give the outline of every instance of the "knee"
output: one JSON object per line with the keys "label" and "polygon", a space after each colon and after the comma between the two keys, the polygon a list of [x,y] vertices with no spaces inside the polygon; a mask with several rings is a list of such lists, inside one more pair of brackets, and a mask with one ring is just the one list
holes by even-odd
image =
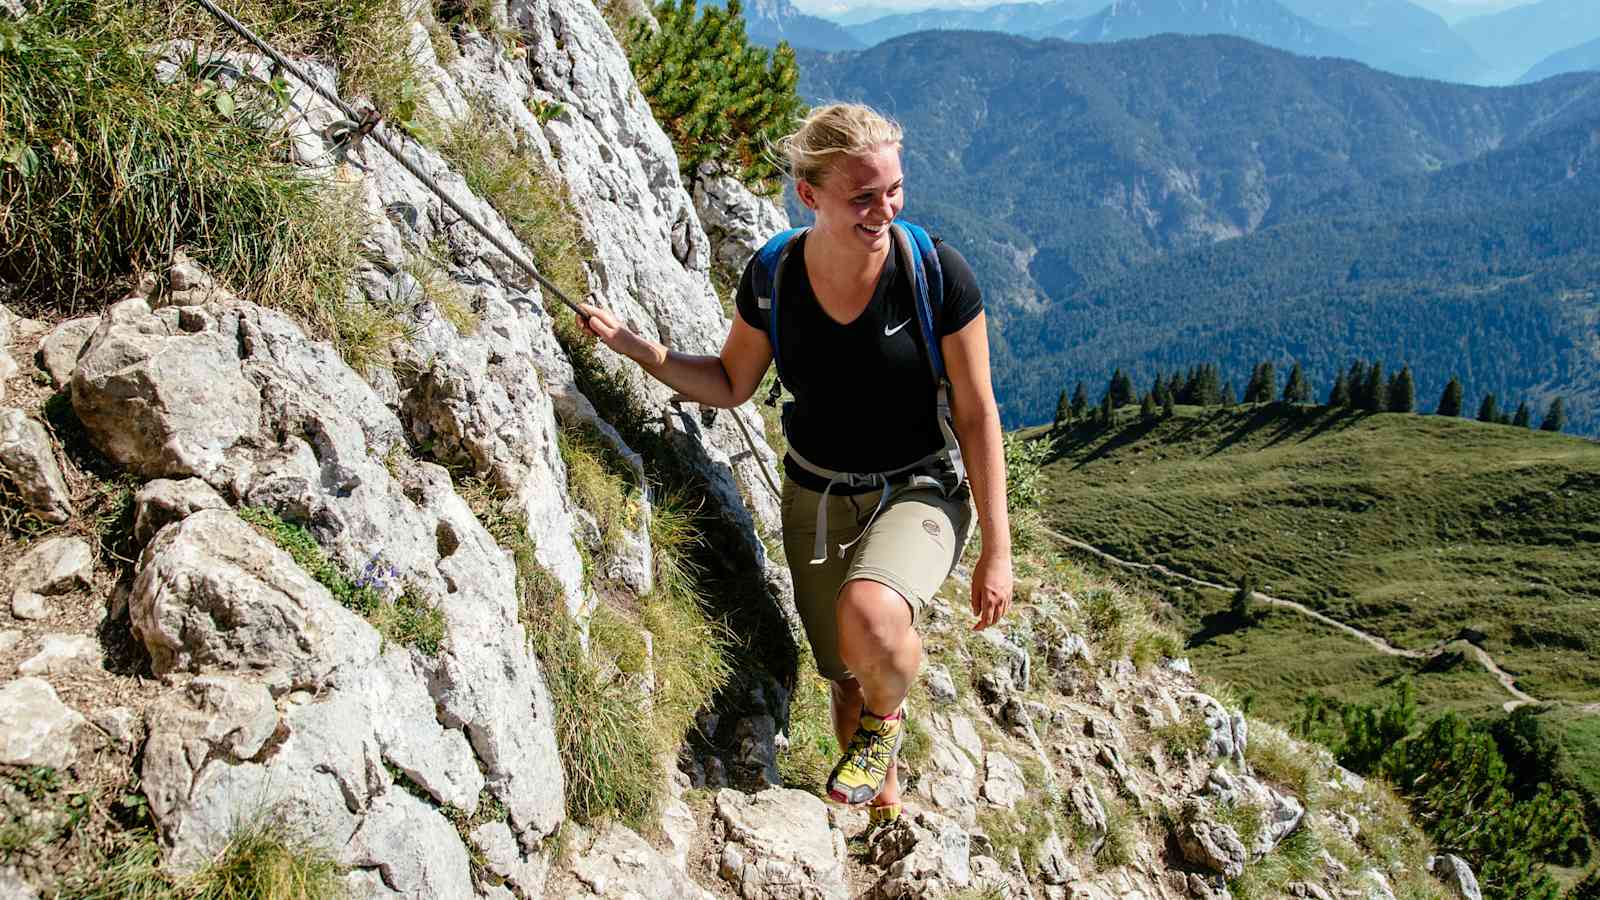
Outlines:
{"label": "knee", "polygon": [[841,649],[846,645],[877,650],[892,649],[915,637],[909,609],[904,599],[894,590],[878,583],[858,580],[847,583],[839,594],[837,616]]}

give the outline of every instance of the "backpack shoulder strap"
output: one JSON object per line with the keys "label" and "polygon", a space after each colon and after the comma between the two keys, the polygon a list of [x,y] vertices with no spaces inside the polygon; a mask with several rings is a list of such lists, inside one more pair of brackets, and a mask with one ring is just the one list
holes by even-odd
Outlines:
{"label": "backpack shoulder strap", "polygon": [[911,261],[915,308],[929,363],[936,383],[943,384],[947,378],[938,335],[938,315],[943,306],[944,291],[942,271],[934,241],[924,229],[914,224],[897,220],[893,224],[893,231],[903,259]]}
{"label": "backpack shoulder strap", "polygon": [[767,333],[772,352],[774,365],[778,368],[778,376],[766,401],[768,405],[774,405],[782,389],[782,369],[778,328],[779,322],[777,303],[784,267],[797,238],[806,232],[809,228],[801,227],[786,230],[773,236],[756,254],[756,264],[752,273],[758,308],[766,312]]}

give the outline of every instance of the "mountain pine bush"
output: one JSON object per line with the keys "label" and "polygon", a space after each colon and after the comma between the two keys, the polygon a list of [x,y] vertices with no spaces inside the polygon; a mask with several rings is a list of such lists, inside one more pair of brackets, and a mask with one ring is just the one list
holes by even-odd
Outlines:
{"label": "mountain pine bush", "polygon": [[782,43],[772,52],[749,43],[739,2],[731,0],[724,9],[709,7],[698,10],[694,0],[666,0],[653,9],[660,27],[653,32],[646,23],[636,22],[629,43],[630,66],[656,118],[673,141],[684,177],[692,184],[702,163],[710,162],[767,196],[778,192],[783,170],[771,150],[773,143],[793,130],[804,107],[796,89],[798,73],[792,48]]}

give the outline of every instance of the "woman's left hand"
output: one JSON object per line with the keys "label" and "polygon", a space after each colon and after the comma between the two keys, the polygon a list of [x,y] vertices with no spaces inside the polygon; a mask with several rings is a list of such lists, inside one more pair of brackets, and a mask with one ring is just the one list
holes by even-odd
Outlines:
{"label": "woman's left hand", "polygon": [[972,575],[971,600],[972,611],[978,618],[972,630],[983,630],[993,625],[1003,617],[1010,607],[1014,590],[1012,564],[1010,556],[991,555],[986,549],[980,556]]}

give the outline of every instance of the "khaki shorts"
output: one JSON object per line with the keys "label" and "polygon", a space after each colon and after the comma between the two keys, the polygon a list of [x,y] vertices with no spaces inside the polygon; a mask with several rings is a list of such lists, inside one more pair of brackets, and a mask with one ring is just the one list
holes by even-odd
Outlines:
{"label": "khaki shorts", "polygon": [[[964,484],[948,499],[937,489],[903,490],[893,496],[865,533],[861,534],[877,505],[882,491],[846,496],[829,495],[827,515],[827,561],[812,566],[818,504],[823,494],[784,481],[781,501],[784,547],[794,584],[796,604],[821,675],[837,682],[851,677],[838,652],[836,600],[843,583],[861,578],[891,587],[908,603],[915,623],[924,604],[932,599],[960,557],[971,528],[973,516],[969,488]],[[861,537],[840,559],[838,547]]]}

